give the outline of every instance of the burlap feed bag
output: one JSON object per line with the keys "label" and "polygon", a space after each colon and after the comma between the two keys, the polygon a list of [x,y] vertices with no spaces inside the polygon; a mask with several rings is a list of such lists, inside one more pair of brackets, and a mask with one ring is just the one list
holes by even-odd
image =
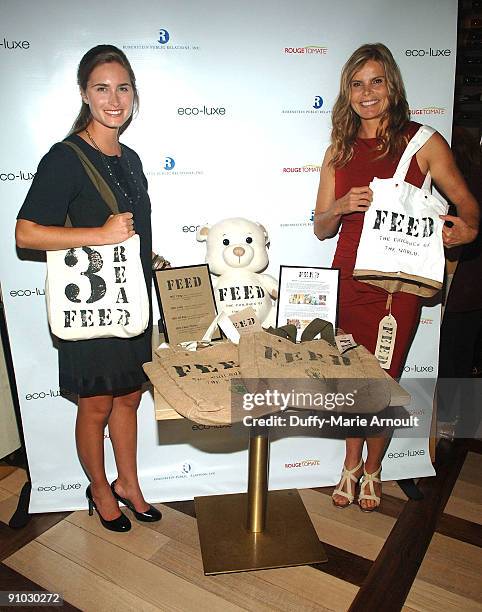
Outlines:
{"label": "burlap feed bag", "polygon": [[[353,413],[378,413],[390,404],[390,384],[385,372],[381,369],[377,360],[369,351],[361,345],[342,354],[325,339],[307,341],[297,344],[287,339],[262,331],[241,337],[239,345],[239,358],[241,374],[246,388],[252,393],[264,393],[268,389],[277,388],[280,392],[289,393],[295,382],[298,391],[305,389],[311,393],[353,393],[354,401],[353,405],[344,407],[339,411]],[[289,407],[298,408],[309,408],[298,404]]]}

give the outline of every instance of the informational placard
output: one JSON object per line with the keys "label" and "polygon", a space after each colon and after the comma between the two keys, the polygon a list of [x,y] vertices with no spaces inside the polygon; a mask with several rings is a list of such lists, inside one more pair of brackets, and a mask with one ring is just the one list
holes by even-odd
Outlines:
{"label": "informational placard", "polygon": [[[206,331],[216,316],[216,308],[208,264],[202,264],[193,266],[185,266],[156,271],[155,275],[156,291],[158,298],[161,317],[163,324],[166,341],[172,344],[202,339]],[[213,334],[213,340],[221,337],[219,330]]]}
{"label": "informational placard", "polygon": [[299,340],[303,331],[313,319],[317,318],[330,321],[336,329],[339,276],[339,270],[332,268],[280,266],[280,275],[277,320],[277,326],[288,324],[296,325],[297,331],[297,339]]}

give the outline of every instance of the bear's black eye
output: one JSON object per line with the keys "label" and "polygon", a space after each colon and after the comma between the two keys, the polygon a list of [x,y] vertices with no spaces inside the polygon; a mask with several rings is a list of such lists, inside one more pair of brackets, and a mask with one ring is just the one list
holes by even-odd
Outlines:
{"label": "bear's black eye", "polygon": [[228,246],[230,243],[229,239],[225,238],[224,240],[223,238],[223,245]]}
{"label": "bear's black eye", "polygon": [[249,236],[246,239],[246,243],[251,244],[253,242],[253,238]]}

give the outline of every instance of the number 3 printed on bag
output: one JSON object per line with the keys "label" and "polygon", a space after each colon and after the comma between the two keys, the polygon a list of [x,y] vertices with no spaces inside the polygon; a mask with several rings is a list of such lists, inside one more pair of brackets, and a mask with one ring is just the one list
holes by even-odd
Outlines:
{"label": "number 3 printed on bag", "polygon": [[[106,293],[106,284],[104,278],[97,274],[103,267],[103,262],[101,254],[90,247],[82,247],[82,251],[86,253],[88,260],[88,266],[86,270],[79,273],[86,277],[90,282],[91,293],[88,299],[83,301],[86,303],[93,303],[103,298]],[[80,291],[78,284],[70,283],[65,288],[65,294],[68,300],[75,303],[80,303],[82,300],[78,298]],[[72,248],[66,252],[64,260],[66,265],[72,268],[79,264],[79,259],[76,252],[77,248]]]}

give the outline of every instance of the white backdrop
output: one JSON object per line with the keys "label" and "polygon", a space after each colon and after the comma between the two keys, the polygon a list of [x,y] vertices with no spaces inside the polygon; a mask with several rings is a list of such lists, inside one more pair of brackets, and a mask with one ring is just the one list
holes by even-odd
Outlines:
{"label": "white backdrop", "polygon": [[[84,487],[87,483],[75,453],[74,432],[75,406],[59,396],[56,353],[48,331],[43,295],[45,264],[18,259],[13,236],[16,215],[42,155],[68,132],[80,104],[74,75],[82,53],[98,43],[113,43],[124,50],[132,63],[140,89],[141,111],[122,139],[139,152],[149,182],[155,250],[179,266],[203,262],[204,246],[195,242],[196,226],[230,216],[244,216],[263,223],[271,237],[269,273],[277,277],[279,264],[330,266],[336,240],[319,243],[311,233],[320,162],[329,139],[331,108],[337,93],[341,67],[353,50],[367,41],[387,43],[401,67],[414,120],[430,124],[450,140],[456,41],[456,0],[405,0],[402,11],[399,2],[382,0],[333,2],[326,0],[205,1],[118,0],[110,11],[94,0],[78,3],[53,0],[0,0],[0,38],[2,145],[0,153],[1,279],[32,477],[31,512],[85,508]],[[246,432],[241,428],[205,428],[186,421],[154,423],[152,395],[144,393],[139,418],[139,467],[142,487],[151,501],[187,499],[199,494],[245,490],[247,473]],[[337,482],[343,456],[343,443],[310,437],[286,437],[274,431],[271,449],[270,488],[318,486]],[[403,375],[415,395],[410,410],[429,425],[433,382],[437,366],[439,306],[425,308]],[[383,468],[384,479],[432,475],[427,438],[397,438],[392,441]],[[116,475],[109,441],[105,442],[109,476]],[[425,389],[415,377],[426,379]]]}

